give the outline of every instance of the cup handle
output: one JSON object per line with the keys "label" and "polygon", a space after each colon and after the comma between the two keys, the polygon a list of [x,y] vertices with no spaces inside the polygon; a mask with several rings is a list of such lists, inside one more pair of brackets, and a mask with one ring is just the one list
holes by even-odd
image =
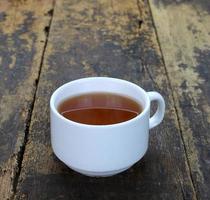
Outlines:
{"label": "cup handle", "polygon": [[157,109],[155,113],[149,120],[149,129],[151,129],[158,125],[159,124],[160,124],[163,119],[165,111],[165,102],[163,98],[158,92],[153,92],[153,91],[151,92],[147,92],[148,95],[151,102],[153,101],[157,101],[158,105]]}

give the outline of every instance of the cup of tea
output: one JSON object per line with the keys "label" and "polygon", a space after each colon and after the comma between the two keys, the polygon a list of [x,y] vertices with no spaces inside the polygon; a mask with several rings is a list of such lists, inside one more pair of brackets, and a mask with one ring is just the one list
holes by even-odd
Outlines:
{"label": "cup of tea", "polygon": [[[56,156],[68,166],[72,169],[82,174],[90,176],[110,176],[124,171],[140,160],[146,152],[148,147],[149,129],[155,127],[163,120],[165,109],[165,103],[163,98],[158,92],[147,92],[136,84],[120,79],[104,77],[92,77],[90,78],[84,78],[72,81],[61,86],[52,94],[50,102],[51,138],[52,147]],[[152,101],[156,101],[158,106],[154,115],[150,118],[150,107]]]}

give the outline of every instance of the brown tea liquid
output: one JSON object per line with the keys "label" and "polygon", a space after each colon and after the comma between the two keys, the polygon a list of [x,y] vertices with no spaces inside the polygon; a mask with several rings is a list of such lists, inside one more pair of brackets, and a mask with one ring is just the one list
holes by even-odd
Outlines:
{"label": "brown tea liquid", "polygon": [[117,94],[109,93],[90,93],[72,97],[65,100],[58,106],[58,110],[61,115],[70,120],[81,123],[85,124],[96,125],[107,125],[114,124],[126,121],[131,119],[135,117],[142,112],[142,106],[134,100],[126,96],[122,96]]}

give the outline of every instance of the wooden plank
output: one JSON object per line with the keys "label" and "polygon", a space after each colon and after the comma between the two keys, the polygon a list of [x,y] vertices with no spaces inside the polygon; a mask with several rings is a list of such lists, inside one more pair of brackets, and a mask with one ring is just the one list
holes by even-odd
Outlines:
{"label": "wooden plank", "polygon": [[0,5],[0,84],[0,153],[0,199],[6,199],[11,197],[15,189],[16,181],[20,169],[21,161],[21,157],[23,152],[26,134],[30,120],[31,110],[33,103],[34,95],[36,87],[36,82],[38,78],[42,54],[46,39],[46,34],[44,30],[49,24],[51,17],[51,12],[53,4],[51,0],[46,0],[36,1],[32,0],[24,1],[13,1],[1,0]]}
{"label": "wooden plank", "polygon": [[[22,169],[18,185],[16,199],[119,199],[195,199],[195,195],[191,180],[181,139],[173,102],[163,64],[161,58],[147,3],[141,2],[121,0],[109,1],[104,0],[98,1],[77,1],[61,0],[56,2],[53,20],[41,75],[38,87],[37,96],[33,112],[28,141],[23,161]],[[91,178],[80,175],[69,169],[54,156],[50,143],[49,108],[49,102],[50,96],[55,89],[62,84],[71,80],[89,76],[108,76],[126,79],[142,86],[148,90],[157,90],[163,94],[167,103],[167,108],[165,120],[161,125],[151,131],[150,146],[148,151],[144,158],[133,167],[126,172],[109,178]]]}
{"label": "wooden plank", "polygon": [[174,97],[176,104],[176,108],[179,119],[179,124],[181,129],[188,160],[194,185],[198,194],[198,199],[209,199],[210,195],[210,136],[209,132],[210,128],[210,53],[210,2],[206,0],[201,1],[197,0],[191,1],[181,1],[179,2],[163,0],[150,0],[151,8],[159,39],[169,77],[173,88]]}

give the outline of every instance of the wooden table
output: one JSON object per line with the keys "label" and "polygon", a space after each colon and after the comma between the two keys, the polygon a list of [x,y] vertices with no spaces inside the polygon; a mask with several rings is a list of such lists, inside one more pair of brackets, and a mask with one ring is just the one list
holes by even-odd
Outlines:
{"label": "wooden table", "polygon": [[[106,0],[95,1],[75,0],[0,0],[0,7],[0,177],[0,199],[31,199],[35,200],[50,199],[118,200],[157,199],[210,199],[210,48],[210,0],[177,1],[167,0]],[[148,91],[155,90],[160,92],[166,100],[167,108],[164,122],[159,126],[151,130],[149,149],[143,159],[126,172],[109,178],[89,178],[72,171],[56,158],[52,151],[50,143],[49,108],[49,99],[53,91],[62,84],[75,79],[90,76],[108,76],[126,79],[144,87]]]}

